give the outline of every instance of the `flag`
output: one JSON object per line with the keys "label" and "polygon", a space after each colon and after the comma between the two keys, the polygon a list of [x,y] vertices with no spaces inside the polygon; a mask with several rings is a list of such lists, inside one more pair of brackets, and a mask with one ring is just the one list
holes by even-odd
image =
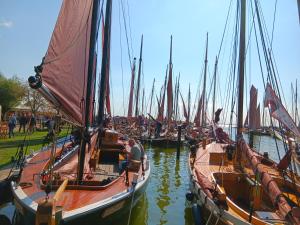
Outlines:
{"label": "flag", "polygon": [[291,117],[282,104],[280,100],[276,95],[276,94],[269,83],[268,83],[266,87],[265,93],[264,106],[269,108],[271,116],[276,119],[283,124],[291,131],[295,134],[295,135],[300,137],[300,133],[296,125]]}

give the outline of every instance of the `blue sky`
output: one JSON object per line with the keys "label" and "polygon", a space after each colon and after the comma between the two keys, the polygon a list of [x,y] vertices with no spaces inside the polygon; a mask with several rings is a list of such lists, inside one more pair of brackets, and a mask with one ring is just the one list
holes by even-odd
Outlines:
{"label": "blue sky", "polygon": [[[129,7],[130,25],[128,14],[126,18],[130,46],[132,45],[133,55],[138,58],[141,34],[144,34],[143,65],[143,82],[148,98],[154,76],[156,80],[156,90],[159,90],[163,82],[165,72],[169,59],[170,34],[173,34],[173,65],[174,77],[181,73],[181,88],[183,95],[187,96],[188,85],[191,84],[192,96],[196,95],[202,73],[204,57],[206,32],[209,32],[209,48],[208,52],[209,76],[212,76],[215,56],[218,53],[230,0],[191,0],[187,1],[177,0],[123,0],[124,9],[128,12],[127,3]],[[33,66],[38,65],[47,49],[52,32],[61,4],[61,0],[0,0],[0,72],[9,77],[17,75],[26,81],[28,76],[33,74]],[[278,0],[273,42],[273,50],[286,98],[290,98],[290,83],[300,77],[300,32],[296,0]],[[114,0],[113,5],[113,14],[111,56],[111,67],[114,108],[115,115],[124,113],[123,104],[124,98],[125,112],[128,99],[130,80],[130,69],[122,13],[120,14],[120,0]],[[218,73],[219,77],[220,95],[224,95],[226,78],[228,69],[228,53],[231,47],[232,28],[234,20],[235,0],[232,7],[228,28],[222,49]],[[252,75],[247,77],[247,87],[251,81],[259,90],[259,97],[263,97],[263,87],[255,48],[251,46],[251,60],[247,62],[247,73]],[[271,36],[275,0],[262,1],[262,8],[269,33]],[[219,100],[219,105],[223,101]]]}

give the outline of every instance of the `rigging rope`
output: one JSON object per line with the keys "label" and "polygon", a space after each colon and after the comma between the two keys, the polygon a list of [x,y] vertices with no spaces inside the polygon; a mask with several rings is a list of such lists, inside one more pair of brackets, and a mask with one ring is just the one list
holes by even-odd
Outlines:
{"label": "rigging rope", "polygon": [[273,19],[272,31],[271,42],[271,51],[272,49],[273,40],[274,28],[276,15],[277,7],[277,0],[276,0],[275,5]]}
{"label": "rigging rope", "polygon": [[126,17],[125,13],[124,4],[123,6],[123,1],[121,0],[120,3],[121,1],[121,6],[123,18],[124,26],[125,30],[125,34],[127,43],[128,57],[130,65],[131,68],[132,63],[131,59],[132,59],[130,51],[128,35],[127,25],[125,15]]}
{"label": "rigging rope", "polygon": [[125,97],[124,90],[124,79],[123,66],[123,62],[122,58],[123,58],[122,42],[121,21],[121,6],[119,1],[119,21],[120,37],[120,47],[121,55],[120,53],[121,63],[121,70],[122,80],[121,78],[122,84],[122,92],[123,96],[122,94],[123,104],[123,114],[126,115],[125,112],[125,99],[124,95]]}

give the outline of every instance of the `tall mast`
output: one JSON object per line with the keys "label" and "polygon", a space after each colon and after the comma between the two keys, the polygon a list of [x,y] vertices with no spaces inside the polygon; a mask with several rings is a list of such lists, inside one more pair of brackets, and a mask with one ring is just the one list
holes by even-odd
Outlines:
{"label": "tall mast", "polygon": [[298,106],[297,105],[298,101],[297,98],[298,100],[297,95],[297,78],[296,80],[296,86],[295,89],[296,89],[295,93],[296,91],[295,96],[295,123],[297,126],[297,122],[298,110]]}
{"label": "tall mast", "polygon": [[188,100],[188,123],[190,123],[191,109],[191,86],[189,83],[189,87]]}
{"label": "tall mast", "polygon": [[[95,71],[94,70],[94,65],[96,54],[95,55],[97,36],[97,26],[99,11],[99,0],[94,0],[93,3],[92,17],[91,28],[90,44],[89,55],[88,69],[87,86],[87,92],[85,102],[85,128],[84,135],[88,135],[88,131],[90,124],[90,113],[91,95],[93,75]],[[85,158],[85,154],[86,146],[87,142],[85,137],[83,140],[80,147],[79,167],[78,176],[78,180],[82,182]]]}
{"label": "tall mast", "polygon": [[142,98],[142,109],[141,114],[144,114],[144,106],[145,98],[144,100],[145,96],[145,90],[143,87]]}
{"label": "tall mast", "polygon": [[243,107],[244,79],[244,74],[245,54],[245,37],[246,17],[246,5],[245,0],[240,0],[241,5],[240,26],[240,35],[239,60],[239,64],[238,70],[239,74],[238,81],[238,108],[237,129],[237,135],[238,137],[242,135],[243,121]]}
{"label": "tall mast", "polygon": [[152,104],[152,103],[154,92],[155,79],[154,77],[152,88],[150,102],[150,107],[149,112],[151,116]]}
{"label": "tall mast", "polygon": [[177,121],[178,117],[178,109],[179,103],[178,105],[179,97],[179,90],[180,84],[179,86],[180,76],[180,72],[176,82],[175,95],[175,101],[174,105],[176,105],[175,110],[175,121]]}
{"label": "tall mast", "polygon": [[300,23],[300,0],[297,0],[298,5],[298,9],[299,21],[299,25]]}
{"label": "tall mast", "polygon": [[135,116],[138,116],[139,112],[139,100],[140,84],[141,70],[142,56],[143,40],[143,36],[142,34],[141,41],[140,53],[139,64],[138,76],[137,83],[136,99],[136,100]]}
{"label": "tall mast", "polygon": [[132,117],[132,110],[133,102],[134,86],[135,75],[136,65],[136,58],[134,58],[132,68],[132,75],[131,80],[130,91],[129,100],[128,111],[128,115],[126,116],[131,117]]}
{"label": "tall mast", "polygon": [[167,89],[167,112],[168,126],[170,122],[170,121],[172,117],[173,111],[173,96],[172,79],[172,67],[173,69],[172,60],[172,36],[171,34],[170,49],[169,67],[169,73]]}
{"label": "tall mast", "polygon": [[216,55],[216,57],[214,71],[214,75],[213,80],[214,84],[213,89],[213,100],[212,115],[212,120],[214,120],[215,106],[215,102],[216,86],[216,79],[217,69],[218,59]]}
{"label": "tall mast", "polygon": [[205,60],[204,77],[203,87],[202,98],[203,96],[202,101],[202,118],[201,125],[202,127],[206,126],[206,109],[205,111],[206,105],[205,103],[206,99],[206,83],[207,71],[207,67],[208,59],[207,61],[208,49],[208,34],[207,32],[206,43],[206,49]]}

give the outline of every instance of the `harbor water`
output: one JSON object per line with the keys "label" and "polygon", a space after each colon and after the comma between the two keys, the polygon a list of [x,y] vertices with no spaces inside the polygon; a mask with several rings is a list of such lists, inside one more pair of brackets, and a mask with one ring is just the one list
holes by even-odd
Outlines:
{"label": "harbor water", "polygon": [[[176,148],[156,148],[146,145],[145,149],[150,160],[151,166],[151,177],[146,192],[133,209],[129,225],[190,225],[194,224],[191,210],[191,206],[185,198],[185,194],[189,188],[189,181],[187,164],[188,148],[184,147],[181,148],[180,157],[178,161],[176,158]],[[126,220],[118,222],[116,225],[128,225]]]}

